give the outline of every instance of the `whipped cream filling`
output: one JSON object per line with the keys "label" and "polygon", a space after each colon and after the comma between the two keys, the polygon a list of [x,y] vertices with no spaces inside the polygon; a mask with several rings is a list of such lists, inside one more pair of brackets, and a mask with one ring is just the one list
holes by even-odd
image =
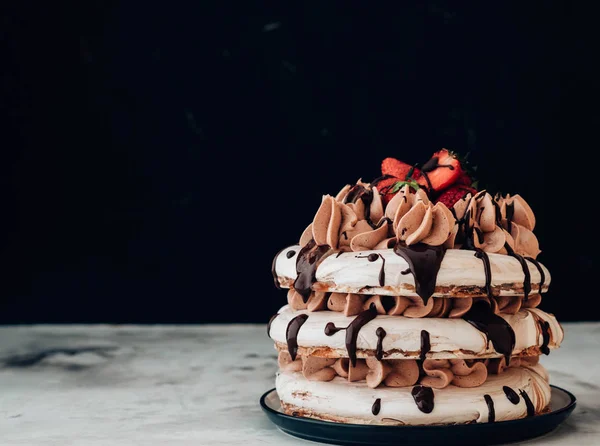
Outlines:
{"label": "whipped cream filling", "polygon": [[[474,422],[481,423],[488,422],[490,415],[489,407],[484,395],[489,395],[493,403],[496,421],[503,421],[528,417],[528,409],[523,392],[531,402],[536,415],[546,409],[550,403],[550,388],[546,379],[547,373],[541,364],[529,367],[511,368],[499,375],[492,375],[480,387],[462,388],[454,386],[433,390],[433,409],[429,414],[419,410],[411,392],[413,387],[395,388],[380,387],[375,389],[369,388],[365,382],[348,382],[339,376],[328,382],[309,381],[299,372],[279,372],[276,381],[277,392],[284,408],[289,413],[295,412],[301,416],[351,423],[372,424],[401,424],[412,425],[466,423]],[[502,389],[507,386],[519,395],[517,404],[513,404]],[[372,413],[376,399],[380,399],[377,414]]]}
{"label": "whipped cream filling", "polygon": [[[382,249],[354,252],[344,252],[326,257],[317,267],[313,290],[328,292],[401,296],[417,296],[414,277],[409,271],[408,262],[390,249]],[[437,275],[436,287],[433,296],[470,297],[486,297],[486,276],[483,262],[470,250],[447,249]],[[491,290],[495,296],[523,295],[524,272],[522,265],[515,257],[500,254],[488,253],[491,272]],[[284,249],[275,259],[274,271],[281,286],[288,289],[296,278],[296,266],[297,254],[301,250],[297,244]],[[536,265],[526,260],[532,290],[537,291],[542,277]],[[544,276],[541,292],[546,292],[551,281],[551,275],[547,268],[540,263]],[[377,255],[379,260],[369,261],[369,254]],[[384,284],[380,284],[383,270]],[[288,257],[287,253],[292,251],[296,253]]]}
{"label": "whipped cream filling", "polygon": [[336,293],[312,292],[306,300],[294,289],[289,289],[287,295],[288,303],[293,310],[302,310],[306,309],[310,312],[328,310],[341,312],[346,316],[354,316],[367,309],[374,303],[378,314],[384,314],[411,317],[458,318],[466,314],[478,300],[485,300],[490,304],[494,313],[516,314],[522,308],[536,308],[541,302],[541,294],[530,295],[527,300],[522,296],[503,296],[490,299],[486,297],[451,299],[440,297],[431,298],[425,306],[421,298],[402,296],[384,296],[376,295],[372,296],[348,293]]}
{"label": "whipped cream filling", "polygon": [[[457,318],[440,319],[436,318],[424,318],[420,319],[397,316],[380,315],[362,326],[357,336],[356,342],[357,358],[365,358],[375,355],[379,340],[376,330],[380,327],[387,333],[381,344],[384,359],[419,358],[421,351],[421,330],[428,331],[430,339],[430,349],[425,357],[433,359],[461,359],[498,358],[503,356],[494,347],[485,334],[463,319]],[[355,319],[338,312],[324,311],[310,313],[305,310],[295,311],[288,304],[280,309],[279,314],[272,322],[268,335],[284,349],[287,344],[288,324],[299,315],[308,315],[296,336],[299,356],[313,354],[317,356],[332,358],[348,358],[345,331],[341,330],[329,336],[325,332],[326,326],[331,323],[337,327],[347,327]],[[513,315],[499,314],[511,327],[515,334],[515,344],[512,354],[539,355],[542,347],[550,349],[558,348],[563,339],[563,331],[554,316],[537,309],[524,309]],[[548,323],[546,340],[539,320]]]}

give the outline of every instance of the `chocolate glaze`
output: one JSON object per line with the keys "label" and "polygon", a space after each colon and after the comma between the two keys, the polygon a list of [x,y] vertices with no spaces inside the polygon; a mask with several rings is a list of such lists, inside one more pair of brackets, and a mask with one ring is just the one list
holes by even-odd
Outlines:
{"label": "chocolate glaze", "polygon": [[430,387],[420,386],[416,386],[412,388],[411,393],[417,406],[421,412],[426,413],[431,413],[434,408],[434,395],[433,391]]}
{"label": "chocolate glaze", "polygon": [[291,250],[286,253],[286,257],[289,259],[295,255],[297,253],[293,250]]}
{"label": "chocolate glaze", "polygon": [[514,217],[514,203],[509,203],[511,204],[506,204],[506,230],[511,234],[513,215]]}
{"label": "chocolate glaze", "polygon": [[439,158],[434,156],[425,163],[421,168],[421,172],[430,172],[440,167],[446,167],[450,169],[450,170],[454,170],[454,166],[447,164],[439,164]]}
{"label": "chocolate glaze", "polygon": [[373,404],[371,410],[373,415],[378,415],[380,411],[381,407],[381,399],[379,398],[377,398]]}
{"label": "chocolate glaze", "polygon": [[316,271],[319,261],[331,248],[327,245],[323,245],[317,246],[315,241],[313,239],[301,249],[297,257],[296,266],[297,276],[294,282],[293,288],[302,296],[305,303],[310,294],[313,283],[316,281]]}
{"label": "chocolate glaze", "polygon": [[517,254],[509,244],[506,241],[504,246],[509,256],[511,256],[517,259],[521,265],[524,275],[523,285],[524,293],[524,299],[525,303],[528,299],[528,296],[531,290],[531,280],[529,268],[525,259],[521,255]]}
{"label": "chocolate glaze", "polygon": [[373,227],[373,223],[370,218],[370,206],[372,202],[373,198],[373,192],[369,189],[357,184],[352,187],[349,191],[344,200],[344,203],[356,203],[360,198],[363,202],[365,207],[365,220]]}
{"label": "chocolate glaze", "polygon": [[486,280],[485,285],[486,292],[488,297],[492,299],[493,295],[491,285],[492,275],[491,271],[491,267],[489,257],[486,252],[479,248],[476,248],[475,257],[476,257],[482,260],[484,267],[485,276]]}
{"label": "chocolate glaze", "polygon": [[280,313],[276,313],[276,314],[272,316],[268,322],[267,331],[267,335],[270,336],[270,331],[272,323],[274,320],[279,314]]}
{"label": "chocolate glaze", "polygon": [[375,305],[372,303],[368,309],[358,314],[356,317],[347,327],[343,328],[336,327],[333,323],[329,322],[325,327],[324,332],[326,336],[331,336],[341,330],[346,330],[345,342],[349,358],[353,366],[356,366],[357,357],[356,354],[358,333],[363,326],[372,320],[377,316],[377,311]]}
{"label": "chocolate glaze", "polygon": [[324,330],[325,335],[327,336],[331,336],[338,332],[338,331],[345,330],[345,328],[337,328],[333,322],[328,322],[325,327]]}
{"label": "chocolate glaze", "polygon": [[288,324],[286,331],[286,339],[289,353],[293,362],[295,360],[297,353],[298,346],[297,341],[297,336],[299,331],[301,327],[306,321],[308,319],[308,315],[304,314],[300,314],[292,319]]}
{"label": "chocolate glaze", "polygon": [[527,260],[531,262],[535,265],[538,270],[540,275],[540,279],[538,291],[541,295],[542,291],[542,288],[545,282],[545,273],[542,267],[539,262],[535,259],[531,257],[525,257],[525,260]]}
{"label": "chocolate glaze", "polygon": [[488,407],[488,414],[489,412],[488,418],[488,422],[491,423],[495,422],[495,412],[494,403],[490,395],[486,394],[485,393],[484,398]]}
{"label": "chocolate glaze", "polygon": [[380,182],[384,180],[389,178],[393,178],[393,176],[391,175],[385,174],[379,177],[370,182],[371,186],[375,186]]}
{"label": "chocolate glaze", "polygon": [[496,351],[504,355],[507,365],[509,365],[511,355],[515,345],[515,334],[511,326],[501,317],[493,313],[489,303],[485,301],[479,301],[474,303],[471,308],[462,318],[486,335],[489,341],[491,341]]}
{"label": "chocolate glaze", "polygon": [[278,289],[282,289],[280,285],[276,271],[276,262],[278,257],[281,253],[284,250],[282,249],[277,252],[277,253],[273,258],[271,270],[274,281],[275,287]]}
{"label": "chocolate glaze", "polygon": [[382,342],[386,335],[386,331],[381,327],[377,327],[376,334],[378,338],[377,346],[376,351],[376,356],[377,360],[381,361],[383,357],[383,349]]}
{"label": "chocolate glaze", "polygon": [[416,292],[422,299],[425,306],[435,290],[437,275],[445,253],[445,249],[441,246],[431,246],[420,243],[407,247],[401,246],[398,242],[393,249],[395,253],[406,260],[414,277]]}
{"label": "chocolate glaze", "polygon": [[382,264],[379,275],[379,283],[382,288],[385,284],[385,263],[386,261],[384,257],[380,254],[379,257],[381,258],[382,262]]}
{"label": "chocolate glaze", "polygon": [[420,334],[421,338],[420,361],[424,361],[428,352],[429,352],[431,347],[430,342],[430,335],[428,331],[424,330],[422,330]]}
{"label": "chocolate glaze", "polygon": [[543,343],[541,347],[540,348],[541,352],[545,354],[545,355],[549,355],[550,351],[548,346],[550,339],[550,334],[549,330],[550,328],[550,324],[546,321],[541,320],[538,322],[540,327],[543,339]]}
{"label": "chocolate glaze", "polygon": [[513,405],[517,405],[520,401],[519,395],[511,388],[507,386],[503,386],[503,390],[507,398]]}
{"label": "chocolate glaze", "polygon": [[521,396],[524,400],[526,404],[527,410],[527,416],[530,417],[535,415],[535,409],[533,404],[529,396],[528,395],[524,390],[520,390],[519,392]]}
{"label": "chocolate glaze", "polygon": [[380,254],[374,253],[372,253],[367,256],[354,256],[357,258],[367,258],[369,262],[374,262],[380,258],[381,258],[382,262],[382,264],[379,275],[379,282],[380,286],[384,286],[385,284],[385,258]]}
{"label": "chocolate glaze", "polygon": [[344,251],[340,251],[336,254],[336,258],[338,258],[342,253],[343,255]]}

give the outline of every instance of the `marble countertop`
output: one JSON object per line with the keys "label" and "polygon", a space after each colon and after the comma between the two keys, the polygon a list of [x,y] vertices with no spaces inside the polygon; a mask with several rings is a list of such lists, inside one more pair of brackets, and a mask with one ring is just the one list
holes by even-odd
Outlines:
{"label": "marble countertop", "polygon": [[[5,445],[231,445],[235,444],[286,445],[311,443],[287,436],[276,429],[261,411],[258,401],[261,394],[274,386],[276,355],[264,325],[150,326],[102,326],[34,326],[0,327],[0,444]],[[571,390],[579,399],[573,415],[553,434],[525,444],[564,445],[600,445],[600,323],[566,323],[566,338],[562,348],[541,360],[550,372],[552,384]]]}

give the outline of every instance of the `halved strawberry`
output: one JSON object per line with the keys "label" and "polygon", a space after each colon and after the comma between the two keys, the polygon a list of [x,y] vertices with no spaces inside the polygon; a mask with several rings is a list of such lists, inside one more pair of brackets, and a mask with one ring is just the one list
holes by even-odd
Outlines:
{"label": "halved strawberry", "polygon": [[404,180],[412,168],[412,166],[397,159],[389,157],[383,160],[381,166],[381,170],[383,175],[390,175],[400,180]]}
{"label": "halved strawberry", "polygon": [[477,190],[469,186],[461,185],[454,185],[442,192],[440,196],[437,198],[436,202],[441,202],[445,204],[449,209],[453,207],[455,203],[465,196],[469,193],[475,195],[477,192]]}
{"label": "halved strawberry", "polygon": [[382,180],[377,182],[376,187],[382,197],[383,203],[387,205],[388,202],[392,199],[396,192],[392,193],[391,191],[396,183],[403,180],[395,177],[390,178],[386,178]]}
{"label": "halved strawberry", "polygon": [[428,188],[429,192],[439,192],[454,184],[463,173],[460,162],[454,154],[445,149],[442,149],[434,154],[430,160],[421,167],[422,175],[418,180],[419,184]]}
{"label": "halved strawberry", "polygon": [[460,185],[470,186],[469,187],[473,184],[473,181],[471,177],[465,172],[464,171],[458,179],[457,179],[455,184]]}

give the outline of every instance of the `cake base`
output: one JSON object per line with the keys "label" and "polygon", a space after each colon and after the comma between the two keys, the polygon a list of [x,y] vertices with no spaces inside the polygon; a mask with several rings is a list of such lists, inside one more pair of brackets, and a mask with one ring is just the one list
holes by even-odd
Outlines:
{"label": "cake base", "polygon": [[[483,423],[518,419],[547,412],[549,408],[551,395],[549,384],[544,377],[548,375],[540,364],[530,367],[511,368],[499,375],[490,376],[482,386],[471,388],[460,388],[452,385],[442,389],[433,389],[433,410],[428,414],[419,409],[412,394],[413,387],[395,388],[382,387],[371,389],[361,382],[349,382],[339,377],[327,382],[308,381],[300,372],[279,372],[276,381],[276,387],[284,412],[292,415],[342,423],[388,425],[437,425]],[[511,402],[505,391],[505,387],[512,389],[518,398],[513,397]]]}

